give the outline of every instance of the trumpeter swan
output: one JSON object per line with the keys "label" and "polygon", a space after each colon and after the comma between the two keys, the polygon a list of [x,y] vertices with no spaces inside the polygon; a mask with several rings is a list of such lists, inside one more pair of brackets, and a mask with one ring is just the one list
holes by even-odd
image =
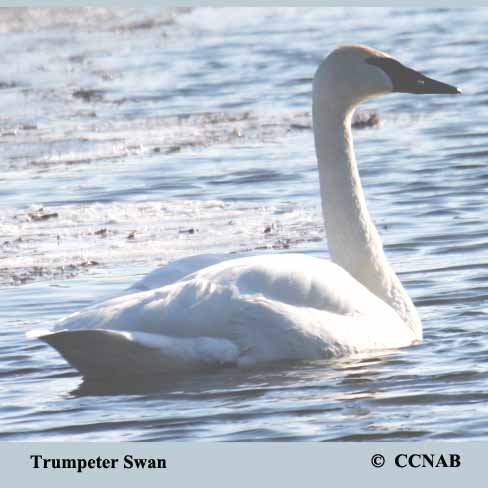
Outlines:
{"label": "trumpeter swan", "polygon": [[313,80],[313,122],[322,204],[331,262],[301,254],[284,254],[241,257],[203,256],[179,261],[162,270],[157,270],[135,285],[130,292],[70,315],[55,326],[52,332],[35,335],[56,349],[73,366],[86,376],[107,376],[131,373],[163,373],[169,370],[199,368],[222,365],[246,366],[270,361],[310,359],[388,348],[407,346],[422,340],[422,325],[413,303],[386,259],[380,238],[367,209],[355,158],[351,130],[351,119],[355,107],[364,100],[392,92],[424,94],[459,94],[455,87],[436,81],[404,66],[383,52],[359,45],[337,47],[320,65]]}

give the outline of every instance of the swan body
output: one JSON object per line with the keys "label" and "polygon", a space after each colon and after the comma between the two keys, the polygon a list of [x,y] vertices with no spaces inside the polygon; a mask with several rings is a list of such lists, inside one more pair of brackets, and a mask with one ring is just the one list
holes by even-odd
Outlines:
{"label": "swan body", "polygon": [[[368,350],[406,346],[415,341],[416,336],[403,322],[395,311],[353,278],[344,270],[332,262],[300,254],[279,254],[248,257],[222,262],[193,273],[169,285],[115,298],[73,314],[56,326],[58,332],[42,338],[55,346],[74,340],[73,347],[79,347],[79,340],[90,341],[90,331],[94,342],[98,340],[97,332],[109,333],[119,341],[127,341],[159,351],[165,369],[177,367],[183,369],[209,365],[230,364],[240,366],[283,360],[315,359]],[[109,350],[96,361],[107,370],[112,368]],[[93,349],[89,348],[92,359],[88,367],[93,368]],[[87,353],[84,347],[79,351],[83,356]]]}
{"label": "swan body", "polygon": [[352,144],[351,119],[355,107],[363,100],[395,91],[418,93],[456,93],[457,89],[426,77],[405,67],[384,53],[364,46],[342,46],[333,51],[318,68],[313,85],[313,121],[323,209],[330,254],[332,262],[301,254],[281,254],[239,257],[223,255],[208,255],[186,258],[154,271],[136,283],[123,294],[70,315],[55,326],[52,331],[33,334],[52,346],[85,376],[108,376],[132,373],[163,373],[167,371],[231,365],[243,367],[273,361],[313,359],[410,345],[422,339],[422,325],[413,304],[385,257],[380,238],[366,207]]}

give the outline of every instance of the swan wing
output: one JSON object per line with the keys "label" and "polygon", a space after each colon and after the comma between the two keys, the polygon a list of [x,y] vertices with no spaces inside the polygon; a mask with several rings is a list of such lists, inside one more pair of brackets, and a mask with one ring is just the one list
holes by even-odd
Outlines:
{"label": "swan wing", "polygon": [[[239,366],[278,360],[313,359],[374,349],[405,346],[412,342],[408,329],[393,310],[350,276],[346,271],[330,262],[304,255],[281,254],[249,257],[219,263],[191,274],[172,284],[159,288],[118,297],[93,306],[69,316],[55,327],[55,332],[39,337],[54,347],[74,366],[82,372],[93,370],[130,372],[139,367],[142,373],[149,362],[149,370],[184,369],[209,365],[232,364]],[[109,364],[105,369],[100,361],[100,357]],[[95,354],[99,365],[93,368]]]}

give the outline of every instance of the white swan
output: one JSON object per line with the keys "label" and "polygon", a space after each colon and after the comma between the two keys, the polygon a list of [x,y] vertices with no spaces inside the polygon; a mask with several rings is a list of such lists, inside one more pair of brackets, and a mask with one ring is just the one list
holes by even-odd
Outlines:
{"label": "white swan", "polygon": [[350,125],[354,109],[362,100],[396,91],[412,93],[460,93],[456,88],[429,78],[404,66],[386,54],[364,46],[355,45],[338,47],[320,65],[313,80],[313,122],[323,210],[331,262],[300,254],[282,254],[241,257],[217,256],[201,256],[179,261],[161,270],[157,270],[136,284],[124,295],[87,308],[64,319],[51,332],[33,334],[57,349],[68,362],[86,376],[108,376],[132,373],[162,373],[169,370],[199,368],[222,365],[246,366],[269,361],[309,359],[388,348],[408,346],[422,339],[422,325],[413,304],[385,257],[379,235],[367,210],[355,159]]}

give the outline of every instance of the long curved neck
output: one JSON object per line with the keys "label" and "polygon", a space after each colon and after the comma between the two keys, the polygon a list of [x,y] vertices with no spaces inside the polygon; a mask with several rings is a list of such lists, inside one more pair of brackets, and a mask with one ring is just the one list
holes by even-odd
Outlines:
{"label": "long curved neck", "polygon": [[323,213],[325,221],[329,252],[332,260],[346,270],[373,293],[392,307],[419,339],[422,335],[421,323],[412,301],[386,259],[380,237],[368,211],[358,171],[354,150],[351,129],[351,122],[354,106],[341,105],[337,100],[314,88],[313,117],[315,143],[318,162]]}

